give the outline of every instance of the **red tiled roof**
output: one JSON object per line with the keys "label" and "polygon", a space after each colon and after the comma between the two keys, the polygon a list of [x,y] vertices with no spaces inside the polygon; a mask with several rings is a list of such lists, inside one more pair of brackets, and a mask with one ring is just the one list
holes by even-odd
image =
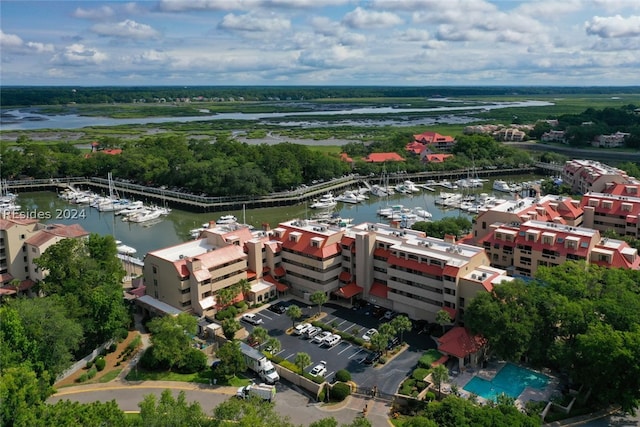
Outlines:
{"label": "red tiled roof", "polygon": [[122,154],[122,149],[103,149],[105,150],[101,150],[100,152],[108,155],[117,155]]}
{"label": "red tiled roof", "polygon": [[341,238],[341,244],[347,246],[349,246],[355,242],[355,238],[344,235]]}
{"label": "red tiled roof", "polygon": [[267,275],[263,277],[263,280],[267,282],[275,285],[277,290],[281,292],[283,292],[289,289],[290,288],[286,285],[280,282],[271,276]]}
{"label": "red tiled roof", "polygon": [[206,280],[211,279],[211,274],[208,269],[201,269],[193,272],[194,279],[198,282],[202,282]]}
{"label": "red tiled roof", "polygon": [[[295,229],[296,232],[300,232],[300,236],[297,242],[291,239],[289,235],[292,230],[288,227],[284,227],[287,231],[281,243],[284,248],[322,259],[325,259],[335,255],[339,254],[341,250],[339,242],[326,244],[326,235],[323,235],[309,231],[302,231]],[[311,238],[320,236],[323,240],[319,247],[313,246],[311,243]]]}
{"label": "red tiled roof", "polygon": [[394,256],[390,256],[387,261],[390,266],[397,266],[414,270],[429,274],[436,276],[443,276],[443,268],[435,265],[431,265],[413,260],[405,259],[400,257]]}
{"label": "red tiled roof", "polygon": [[369,292],[369,294],[380,298],[385,298],[386,300],[388,293],[388,289],[387,285],[384,284],[379,282],[374,282]]}
{"label": "red tiled roof", "polygon": [[140,297],[146,294],[145,293],[146,288],[144,285],[136,288],[134,288],[128,291],[128,293],[137,297]]}
{"label": "red tiled roof", "polygon": [[452,154],[427,154],[424,158],[427,162],[432,163],[442,163],[448,158],[452,158],[455,156]]}
{"label": "red tiled roof", "polygon": [[256,272],[251,270],[247,270],[246,272],[247,274],[247,278],[248,280],[252,280],[256,278],[257,277],[257,273]]}
{"label": "red tiled roof", "polygon": [[351,283],[338,289],[335,293],[345,298],[350,298],[357,294],[362,292],[363,288],[359,286],[354,282],[351,282]]}
{"label": "red tiled roof", "polygon": [[407,144],[405,147],[406,150],[415,154],[420,154],[425,149],[425,145],[419,142],[415,141],[412,142]]}
{"label": "red tiled roof", "polygon": [[451,143],[455,142],[454,138],[450,136],[445,136],[435,132],[431,132],[427,131],[420,134],[414,135],[414,140],[425,144],[444,143]]}
{"label": "red tiled roof", "polygon": [[265,274],[269,272],[270,272],[270,267],[266,266],[264,266],[262,270],[263,274]]}
{"label": "red tiled roof", "polygon": [[16,288],[11,287],[7,288],[3,287],[0,287],[0,296],[3,295],[12,295],[17,293],[15,289]]}
{"label": "red tiled roof", "polygon": [[391,257],[391,252],[388,250],[387,250],[380,248],[376,248],[374,251],[374,256],[376,256],[387,259],[390,255]]}
{"label": "red tiled roof", "polygon": [[3,283],[12,281],[15,278],[9,273],[3,273],[1,274],[0,275],[0,283]]}
{"label": "red tiled roof", "polygon": [[456,313],[457,313],[455,309],[450,307],[443,306],[442,309],[443,310],[447,312],[452,321],[454,321],[456,317]]}
{"label": "red tiled roof", "polygon": [[286,273],[286,271],[284,267],[280,266],[278,267],[276,267],[274,271],[275,276],[276,276],[280,277],[285,275]]}
{"label": "red tiled roof", "polygon": [[193,258],[195,260],[200,260],[202,264],[202,268],[209,270],[216,267],[243,259],[246,259],[247,256],[241,247],[236,245],[228,245],[199,255]]}
{"label": "red tiled roof", "polygon": [[449,357],[448,355],[444,355],[434,362],[431,363],[431,367],[435,367],[442,364],[446,363],[449,359]]}
{"label": "red tiled roof", "polygon": [[449,265],[445,265],[444,269],[443,270],[443,275],[454,277],[458,277],[459,267]]}
{"label": "red tiled roof", "polygon": [[393,152],[389,153],[372,153],[365,157],[363,161],[375,163],[380,163],[388,161],[402,161],[406,160],[398,154]]}
{"label": "red tiled roof", "polygon": [[438,350],[443,353],[454,356],[454,357],[463,358],[470,354],[475,353],[483,347],[486,343],[486,339],[478,335],[473,336],[467,328],[457,326],[453,328],[437,340],[439,341]]}
{"label": "red tiled roof", "polygon": [[351,277],[352,277],[351,273],[347,271],[342,271],[339,275],[339,280],[346,283],[351,281]]}
{"label": "red tiled roof", "polygon": [[341,153],[340,155],[340,159],[343,161],[350,163],[353,163],[353,159],[350,157],[349,157],[347,153]]}

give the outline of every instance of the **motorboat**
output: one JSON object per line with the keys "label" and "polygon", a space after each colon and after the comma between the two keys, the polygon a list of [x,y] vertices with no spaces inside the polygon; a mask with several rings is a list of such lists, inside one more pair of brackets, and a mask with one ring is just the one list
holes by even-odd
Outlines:
{"label": "motorboat", "polygon": [[504,192],[512,192],[512,188],[511,187],[506,181],[502,180],[495,180],[493,183],[493,190]]}
{"label": "motorboat", "polygon": [[430,219],[432,216],[432,214],[426,210],[427,209],[417,207],[417,208],[412,209],[412,213],[413,213],[418,216],[417,217],[425,219]]}
{"label": "motorboat", "polygon": [[422,191],[420,189],[413,181],[409,180],[405,180],[404,182],[403,180],[402,186],[410,192],[418,192]]}
{"label": "motorboat", "polygon": [[329,192],[313,202],[310,206],[310,208],[317,209],[323,209],[332,208],[336,206],[337,202],[333,196],[332,193]]}
{"label": "motorboat", "polygon": [[223,224],[230,224],[235,223],[237,222],[237,218],[233,215],[222,215],[217,221],[216,219],[216,224],[220,225]]}
{"label": "motorboat", "polygon": [[145,209],[143,202],[139,201],[135,201],[130,203],[126,208],[120,209],[115,212],[115,215],[127,215],[138,212],[141,210]]}
{"label": "motorboat", "polygon": [[339,196],[335,197],[335,201],[340,202],[354,204],[360,203],[364,198],[358,196],[355,192],[347,190]]}
{"label": "motorboat", "polygon": [[124,244],[120,241],[116,239],[116,248],[119,254],[126,255],[134,255],[137,251],[136,249],[130,246]]}
{"label": "motorboat", "polygon": [[164,215],[170,214],[170,209],[166,208],[156,207],[152,207],[143,209],[138,212],[128,215],[122,219],[130,222],[141,223],[146,222],[157,219]]}

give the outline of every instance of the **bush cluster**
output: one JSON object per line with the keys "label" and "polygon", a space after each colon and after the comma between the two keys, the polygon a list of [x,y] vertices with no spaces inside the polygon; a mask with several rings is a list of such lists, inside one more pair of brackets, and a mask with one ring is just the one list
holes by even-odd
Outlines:
{"label": "bush cluster", "polygon": [[418,368],[414,370],[412,374],[412,378],[418,381],[423,381],[426,376],[430,373],[429,369],[422,368]]}
{"label": "bush cluster", "polygon": [[106,365],[106,361],[103,356],[99,356],[95,361],[95,369],[96,367],[97,371],[101,371],[104,369]]}
{"label": "bush cluster", "polygon": [[330,400],[339,402],[343,401],[346,397],[350,395],[351,391],[350,386],[343,382],[338,382],[331,387],[330,394]]}
{"label": "bush cluster", "polygon": [[194,348],[190,348],[182,361],[177,365],[176,370],[181,373],[188,374],[198,372],[206,368],[207,360],[207,356],[203,352],[199,350]]}
{"label": "bush cluster", "polygon": [[235,318],[238,314],[238,310],[235,306],[231,305],[219,311],[215,314],[215,318],[220,321],[231,318]]}
{"label": "bush cluster", "polygon": [[351,376],[350,372],[344,369],[340,369],[342,370],[337,371],[335,375],[336,380],[342,382],[347,382],[351,380]]}

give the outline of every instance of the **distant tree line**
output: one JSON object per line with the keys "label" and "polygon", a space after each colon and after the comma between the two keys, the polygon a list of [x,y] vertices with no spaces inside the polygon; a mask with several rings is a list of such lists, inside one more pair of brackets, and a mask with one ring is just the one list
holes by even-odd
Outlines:
{"label": "distant tree line", "polygon": [[[428,97],[491,96],[508,95],[589,94],[606,94],[620,92],[622,88],[600,87],[515,87],[511,86],[467,87],[434,86],[418,87],[360,86],[183,86],[170,86],[92,87],[60,86],[52,87],[14,86],[16,87],[3,87],[0,99],[1,107],[18,106],[56,105],[75,103],[81,104],[126,103],[141,100],[152,102],[157,99],[175,100],[181,98],[233,98],[237,101],[241,98],[247,101],[285,101],[294,100],[298,101],[334,98],[395,98]],[[624,88],[627,92],[635,88]]]}

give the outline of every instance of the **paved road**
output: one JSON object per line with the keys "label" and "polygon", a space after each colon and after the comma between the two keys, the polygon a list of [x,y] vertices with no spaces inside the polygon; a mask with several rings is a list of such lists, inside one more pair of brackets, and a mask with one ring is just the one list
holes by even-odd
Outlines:
{"label": "paved road", "polygon": [[[147,382],[129,384],[122,382],[86,385],[64,388],[48,399],[49,404],[66,399],[83,403],[114,400],[123,411],[139,411],[138,405],[143,399],[145,395],[153,394],[159,397],[163,390],[172,389],[176,397],[179,391],[184,391],[188,402],[198,402],[206,413],[211,414],[217,405],[235,395],[236,388],[230,387],[221,387],[179,382]],[[336,419],[339,424],[350,423],[361,414],[364,405],[368,404],[368,412],[367,417],[374,427],[388,427],[387,415],[390,409],[388,405],[382,402],[368,401],[358,397],[351,396],[343,403],[333,406],[327,406],[314,402],[305,395],[287,384],[280,384],[275,403],[275,408],[278,413],[289,418],[296,425],[307,426],[312,422],[320,419],[332,417]]]}

